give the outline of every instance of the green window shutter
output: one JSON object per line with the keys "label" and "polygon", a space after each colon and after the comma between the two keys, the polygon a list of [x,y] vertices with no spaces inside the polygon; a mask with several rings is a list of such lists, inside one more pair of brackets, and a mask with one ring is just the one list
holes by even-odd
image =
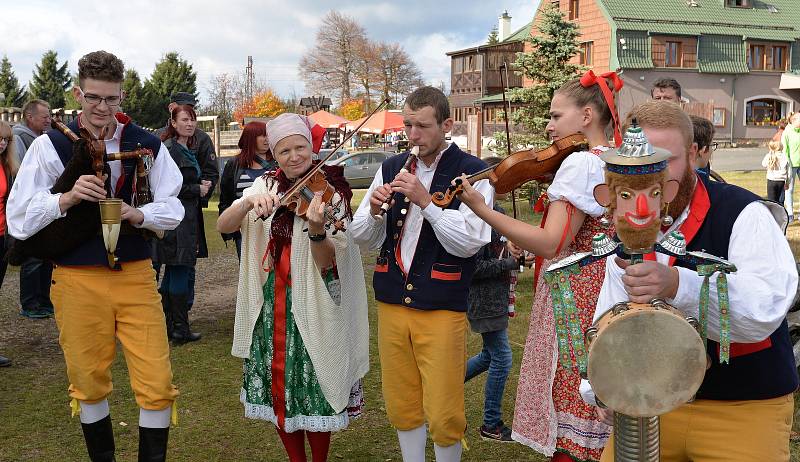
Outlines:
{"label": "green window shutter", "polygon": [[741,36],[713,35],[701,35],[699,38],[699,49],[697,61],[699,71],[703,73],[715,73],[732,74],[749,73],[746,58],[745,42]]}
{"label": "green window shutter", "polygon": [[650,39],[645,31],[617,30],[617,55],[619,59],[620,67],[627,69],[646,69],[653,68],[651,45]]}
{"label": "green window shutter", "polygon": [[800,41],[796,40],[791,44],[791,55],[790,72],[794,74],[800,74]]}

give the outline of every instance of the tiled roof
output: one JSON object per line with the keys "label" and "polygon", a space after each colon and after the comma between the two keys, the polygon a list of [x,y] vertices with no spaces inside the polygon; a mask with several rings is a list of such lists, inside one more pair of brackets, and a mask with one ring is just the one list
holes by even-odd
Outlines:
{"label": "tiled roof", "polygon": [[[735,35],[749,39],[792,41],[800,37],[800,0],[752,0],[756,8],[733,8],[724,6],[726,0],[692,0],[699,6],[689,7],[690,0],[600,0],[618,29],[645,31],[656,33],[699,36],[704,34],[723,35]],[[771,9],[777,11],[772,14]]]}
{"label": "tiled roof", "polygon": [[745,43],[740,37],[727,35],[702,35],[699,39],[699,50],[697,62],[698,68],[700,72],[709,73],[724,73],[728,74],[749,73],[745,57]]}
{"label": "tiled roof", "polygon": [[499,43],[511,43],[515,42],[522,41],[530,37],[531,29],[533,25],[533,21],[530,22],[510,35],[509,37]]}

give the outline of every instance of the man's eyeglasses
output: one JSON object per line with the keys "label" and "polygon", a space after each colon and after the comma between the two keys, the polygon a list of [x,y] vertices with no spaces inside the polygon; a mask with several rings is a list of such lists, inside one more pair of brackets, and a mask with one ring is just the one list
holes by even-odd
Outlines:
{"label": "man's eyeglasses", "polygon": [[709,147],[711,151],[715,151],[718,147],[720,145],[716,142],[712,142],[709,146]]}
{"label": "man's eyeglasses", "polygon": [[98,105],[102,102],[104,102],[110,107],[114,107],[119,106],[122,100],[122,97],[118,95],[105,97],[100,97],[102,96],[86,93],[84,93],[82,89],[78,87],[79,92],[86,102],[94,106]]}

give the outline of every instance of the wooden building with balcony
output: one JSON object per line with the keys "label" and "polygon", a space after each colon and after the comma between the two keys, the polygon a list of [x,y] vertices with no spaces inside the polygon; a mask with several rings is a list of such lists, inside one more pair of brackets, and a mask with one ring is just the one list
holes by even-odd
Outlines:
{"label": "wooden building with balcony", "polygon": [[527,44],[526,39],[530,36],[532,22],[513,32],[508,31],[511,17],[506,12],[500,17],[499,40],[497,44],[486,44],[447,53],[451,60],[451,91],[449,98],[454,126],[452,132],[452,136],[463,136],[480,131],[482,137],[491,137],[494,132],[506,130],[502,116],[503,105],[502,96],[503,87],[501,79],[502,65],[507,63],[509,71],[502,76],[507,88],[518,88],[523,86],[523,79],[513,71],[512,65],[516,59],[517,53],[525,51]]}

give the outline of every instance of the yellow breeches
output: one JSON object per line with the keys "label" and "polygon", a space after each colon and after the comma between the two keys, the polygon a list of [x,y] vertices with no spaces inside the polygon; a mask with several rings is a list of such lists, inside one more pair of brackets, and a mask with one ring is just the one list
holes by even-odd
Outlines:
{"label": "yellow breeches", "polygon": [[428,422],[432,440],[440,446],[450,446],[463,438],[466,425],[464,406],[464,382],[466,358],[466,313],[443,310],[420,310],[378,302],[378,321],[379,353],[381,365],[382,387],[389,421],[397,430],[412,430]]}
{"label": "yellow breeches", "polygon": [[64,354],[70,383],[69,394],[72,398],[91,403],[105,399],[113,389],[110,368],[116,353],[116,338],[121,342],[128,369],[132,389],[139,407],[150,410],[161,410],[171,405],[178,395],[177,389],[172,383],[172,375],[164,316],[150,260],[122,263],[122,271],[113,271],[104,267],[69,267],[59,266],[54,269],[51,296],[55,309],[55,318],[60,332],[59,341]]}
{"label": "yellow breeches", "polygon": [[[789,450],[789,440],[793,417],[793,394],[767,400],[731,401],[697,400],[662,416],[660,420],[661,460],[665,462],[750,462],[755,461],[788,462],[790,457]],[[613,435],[604,449],[601,462],[613,462]]]}

